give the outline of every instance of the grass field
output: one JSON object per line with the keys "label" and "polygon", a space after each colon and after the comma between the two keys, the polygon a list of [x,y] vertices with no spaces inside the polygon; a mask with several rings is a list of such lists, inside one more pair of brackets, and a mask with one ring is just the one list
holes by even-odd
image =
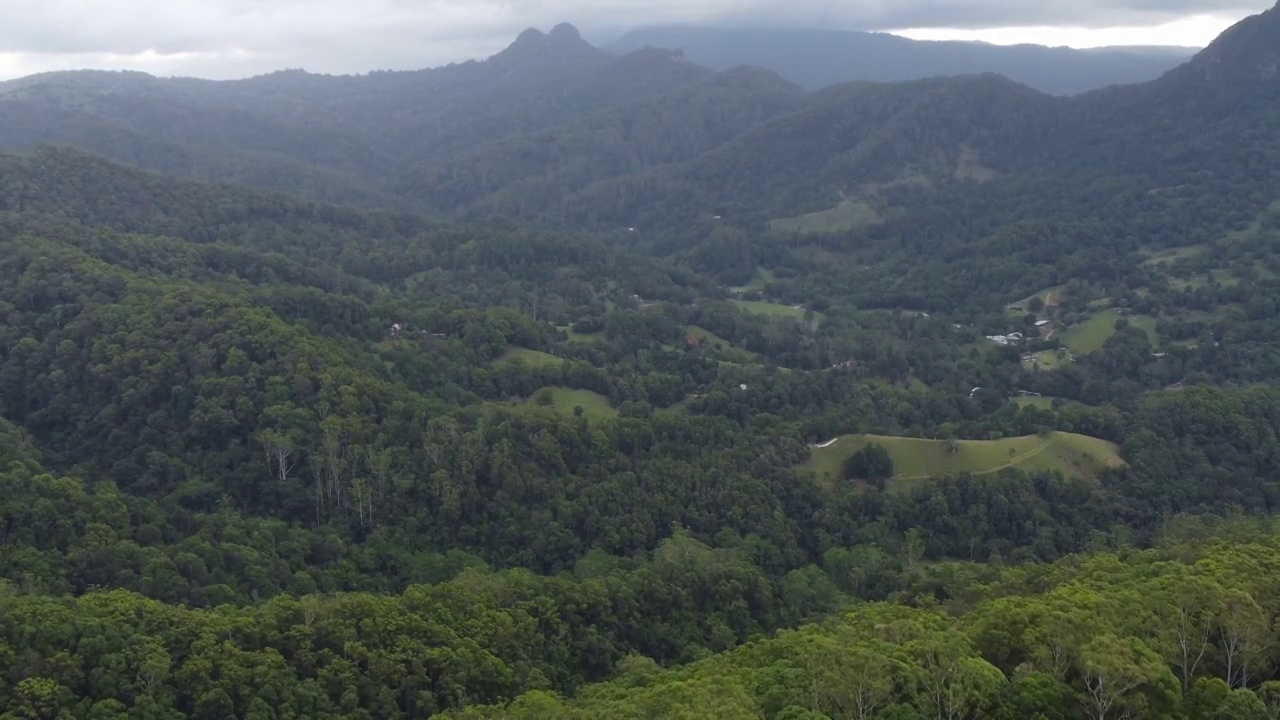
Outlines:
{"label": "grass field", "polygon": [[604,336],[603,332],[589,333],[580,333],[571,329],[571,326],[557,326],[558,329],[566,333],[570,342],[585,343],[589,343],[598,341]]}
{"label": "grass field", "polygon": [[713,344],[719,344],[728,347],[733,346],[731,342],[704,328],[694,325],[685,326],[686,333],[690,336],[700,338],[704,342],[709,342]]}
{"label": "grass field", "polygon": [[1119,316],[1118,311],[1113,309],[1095,314],[1085,321],[1066,329],[1060,336],[1061,341],[1075,354],[1084,354],[1100,350],[1106,342],[1115,332],[1115,323]]}
{"label": "grass field", "polygon": [[1046,307],[1053,307],[1057,305],[1065,288],[1065,285],[1049,288],[1022,299],[1016,303],[1012,303],[1011,306],[1025,312],[1028,304],[1033,299],[1039,297]]}
{"label": "grass field", "polygon": [[[616,409],[612,407],[608,399],[600,394],[586,390],[580,390],[562,387],[545,388],[550,391],[553,401],[550,407],[560,412],[572,415],[575,407],[581,406],[584,410],[584,416],[590,420],[599,420],[612,418],[617,415]],[[536,405],[535,396],[526,401],[526,405]]]}
{"label": "grass field", "polygon": [[855,452],[873,442],[882,445],[894,460],[895,473],[891,484],[899,487],[934,477],[965,473],[980,475],[993,473],[1012,467],[1027,471],[1059,471],[1065,475],[1086,478],[1093,477],[1105,467],[1114,467],[1124,464],[1114,444],[1092,437],[1069,433],[1055,432],[1045,436],[1035,435],[991,441],[959,441],[957,452],[949,452],[946,441],[884,436],[855,435],[841,437],[833,446],[811,449],[811,458],[806,466],[822,478],[839,479],[844,461]]}
{"label": "grass field", "polygon": [[[789,317],[803,322],[805,312],[804,308],[798,308],[786,305],[762,301],[732,300],[734,304],[747,312],[774,317]],[[821,320],[824,315],[815,312],[813,316],[815,324]]]}
{"label": "grass field", "polygon": [[1153,346],[1158,346],[1160,341],[1156,328],[1156,318],[1143,315],[1129,316],[1130,325],[1141,329],[1146,333]]}
{"label": "grass field", "polygon": [[1209,246],[1204,244],[1193,245],[1174,248],[1170,248],[1148,251],[1149,257],[1143,261],[1143,265],[1157,265],[1161,263],[1173,263],[1181,259],[1194,257],[1208,251]]}
{"label": "grass field", "polygon": [[1030,407],[1034,407],[1046,410],[1052,409],[1053,402],[1051,397],[1018,397],[1013,400],[1019,408]]}
{"label": "grass field", "polygon": [[[1087,320],[1069,328],[1062,333],[1060,338],[1064,345],[1077,355],[1087,354],[1101,349],[1105,343],[1115,332],[1115,324],[1120,315],[1118,310],[1112,309],[1102,312],[1096,313]],[[1131,326],[1139,328],[1146,332],[1153,346],[1159,346],[1159,339],[1156,329],[1156,321],[1154,317],[1140,315],[1126,316]]]}
{"label": "grass field", "polygon": [[515,360],[519,360],[532,367],[543,367],[557,365],[563,362],[563,359],[547,353],[516,346],[509,346],[505,352],[493,362],[498,364]]}
{"label": "grass field", "polygon": [[709,343],[723,361],[741,364],[749,364],[758,361],[758,355],[734,346],[731,342],[701,327],[691,325],[686,327],[686,333],[690,336],[701,338],[703,343]]}
{"label": "grass field", "polygon": [[834,208],[795,217],[771,220],[770,225],[773,230],[781,232],[792,232],[802,234],[815,234],[843,232],[877,224],[882,221],[879,213],[866,201],[854,199],[844,199]]}
{"label": "grass field", "polygon": [[1028,362],[1024,361],[1024,366],[1029,368],[1034,367],[1038,367],[1044,370],[1048,370],[1055,369],[1069,363],[1068,357],[1060,357],[1058,352],[1054,350],[1048,350],[1035,353],[1035,357],[1034,361]]}

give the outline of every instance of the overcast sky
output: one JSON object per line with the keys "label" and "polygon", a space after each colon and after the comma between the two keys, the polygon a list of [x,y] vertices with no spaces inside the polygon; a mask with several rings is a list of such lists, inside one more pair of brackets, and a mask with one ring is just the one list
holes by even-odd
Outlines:
{"label": "overcast sky", "polygon": [[912,37],[977,39],[1001,43],[1024,42],[1085,47],[1113,44],[1173,44],[1202,46],[1233,22],[1274,5],[1274,0],[0,0],[0,80],[47,70],[93,67],[217,78],[240,77],[283,68],[303,68],[317,72],[356,73],[372,70],[421,68],[490,55],[508,44],[520,30],[530,26],[546,29],[561,21],[574,22],[590,40],[606,40],[624,29],[643,24],[689,22],[787,23],[852,29],[893,30]]}

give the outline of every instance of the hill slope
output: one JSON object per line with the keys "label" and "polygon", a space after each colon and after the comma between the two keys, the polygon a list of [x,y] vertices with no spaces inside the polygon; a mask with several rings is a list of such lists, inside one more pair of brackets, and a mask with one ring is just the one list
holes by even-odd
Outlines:
{"label": "hill slope", "polygon": [[715,75],[704,81],[648,101],[630,103],[583,117],[559,128],[495,143],[446,163],[425,166],[399,192],[423,198],[440,209],[468,210],[507,216],[526,216],[553,211],[569,197],[594,183],[699,156],[772,119],[793,110],[803,102],[802,90],[769,73],[749,68],[738,68]]}
{"label": "hill slope", "polygon": [[42,143],[70,145],[94,151],[121,162],[192,179],[238,182],[322,199],[384,205],[407,204],[382,190],[380,185],[418,163],[456,155],[501,138],[550,128],[613,105],[659,96],[703,80],[712,73],[664,51],[643,51],[616,58],[587,44],[570,25],[560,25],[547,34],[530,29],[508,48],[487,60],[413,72],[382,72],[356,77],[318,76],[292,70],[239,81],[214,82],[185,79],[160,79],[137,73],[69,72],[40,75],[0,84],[0,149],[28,150]]}

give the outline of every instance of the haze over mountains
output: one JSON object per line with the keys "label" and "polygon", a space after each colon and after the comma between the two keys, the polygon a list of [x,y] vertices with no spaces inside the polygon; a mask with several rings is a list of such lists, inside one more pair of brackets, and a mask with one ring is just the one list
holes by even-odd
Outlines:
{"label": "haze over mountains", "polygon": [[1152,80],[1189,58],[1196,49],[1173,47],[1123,47],[1083,50],[1033,45],[1003,46],[961,41],[918,41],[885,33],[793,28],[737,28],[690,26],[656,26],[631,30],[609,46],[613,51],[626,52],[645,47],[680,49],[693,62],[718,70],[742,64],[766,68],[811,90],[849,81],[895,82],[945,75],[996,73],[1050,94],[1075,94],[1114,84],[1129,84]]}

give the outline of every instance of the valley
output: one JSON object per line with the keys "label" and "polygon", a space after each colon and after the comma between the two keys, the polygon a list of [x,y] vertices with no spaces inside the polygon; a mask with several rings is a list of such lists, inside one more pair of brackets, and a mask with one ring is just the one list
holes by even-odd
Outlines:
{"label": "valley", "polygon": [[[826,59],[878,40],[851,33],[776,33],[742,66],[741,32],[641,31],[601,49],[568,24],[526,31],[493,57],[426,70],[324,76],[293,70],[228,82],[98,71],[54,72],[0,85],[0,720],[570,719],[877,720],[1273,719],[1280,710],[1280,477],[1280,49],[1280,7],[1246,19],[1196,55],[902,45],[902,52],[952,52],[953,75],[923,74],[939,56],[916,55],[908,77],[850,77],[831,82],[769,51],[800,38]],[[689,39],[688,49],[641,43],[644,37]]]}

